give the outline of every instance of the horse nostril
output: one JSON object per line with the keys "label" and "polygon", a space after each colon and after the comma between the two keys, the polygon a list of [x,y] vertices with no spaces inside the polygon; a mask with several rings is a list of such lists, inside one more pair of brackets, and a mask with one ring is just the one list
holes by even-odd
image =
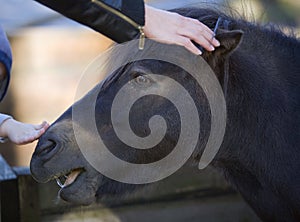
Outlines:
{"label": "horse nostril", "polygon": [[42,156],[46,156],[54,154],[53,151],[56,148],[57,144],[54,140],[50,139],[47,140],[42,142],[39,142],[36,150],[36,155]]}

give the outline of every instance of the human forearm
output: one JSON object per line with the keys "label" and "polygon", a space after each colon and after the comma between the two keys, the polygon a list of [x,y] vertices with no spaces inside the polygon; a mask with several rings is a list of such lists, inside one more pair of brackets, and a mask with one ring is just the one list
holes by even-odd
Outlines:
{"label": "human forearm", "polygon": [[[132,0],[114,1],[110,4],[106,3],[105,4],[99,0],[61,0],[57,1],[53,0],[35,0],[38,2],[62,14],[67,17],[72,19],[93,29],[105,35],[115,41],[119,43],[125,42],[137,38],[141,32],[137,28],[133,26],[114,12],[119,12],[127,17],[131,19],[136,23],[143,27],[144,23],[144,2],[141,0]],[[103,4],[108,7],[102,7],[96,2]]]}

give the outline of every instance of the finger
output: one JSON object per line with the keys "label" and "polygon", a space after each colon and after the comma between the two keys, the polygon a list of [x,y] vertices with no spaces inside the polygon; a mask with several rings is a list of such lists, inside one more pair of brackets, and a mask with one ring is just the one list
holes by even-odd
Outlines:
{"label": "finger", "polygon": [[220,46],[220,43],[214,36],[210,42],[213,44],[211,45],[215,45],[213,46],[218,47]]}
{"label": "finger", "polygon": [[[220,42],[216,39],[214,33],[212,35],[209,31],[208,33],[207,30],[204,30],[202,34],[210,44],[214,47],[218,47],[220,46]],[[198,37],[199,35],[200,34],[201,36],[201,33],[199,33],[198,32]]]}
{"label": "finger", "polygon": [[[211,29],[204,24],[199,21],[195,19],[192,19],[192,23],[193,25],[190,24],[186,24],[186,26],[182,27],[181,31],[180,29],[181,34],[191,38],[192,39],[197,42],[197,39],[201,36],[203,36],[212,46],[216,47],[220,46],[220,45],[219,41],[215,38],[214,33]],[[189,33],[188,35],[185,33]]]}
{"label": "finger", "polygon": [[27,137],[26,142],[26,143],[30,143],[38,139],[45,131],[46,130],[42,129],[35,132],[35,133],[30,136]]}
{"label": "finger", "polygon": [[35,130],[39,130],[39,129],[43,128],[44,124],[44,123],[41,124],[33,125],[33,127]]}
{"label": "finger", "polygon": [[187,22],[184,27],[189,29],[194,29],[192,30],[198,31],[202,33],[206,33],[208,37],[212,39],[214,37],[214,33],[213,30],[212,30],[207,26],[203,23],[196,19],[187,18],[191,20]]}
{"label": "finger", "polygon": [[177,44],[182,46],[184,47],[191,52],[197,55],[201,55],[202,54],[201,50],[196,47],[191,41],[189,38],[182,36],[178,37],[178,39]]}
{"label": "finger", "polygon": [[24,145],[32,142],[36,139],[35,138],[34,136],[28,136],[30,137],[26,137],[20,138],[16,141],[14,142],[18,145]]}
{"label": "finger", "polygon": [[196,27],[201,27],[202,30],[207,32],[211,35],[214,36],[214,34],[213,30],[211,30],[208,26],[196,19],[193,19],[193,23],[194,23]]}
{"label": "finger", "polygon": [[[214,33],[212,35],[211,32],[207,32],[206,28],[202,33],[203,36],[207,39],[210,43],[211,44],[215,47],[216,47],[220,46],[220,42],[215,38]],[[198,32],[198,34],[202,34],[201,33]]]}
{"label": "finger", "polygon": [[[205,30],[201,28],[199,29],[198,29],[194,27],[188,29],[186,28],[179,29],[177,32],[181,35],[186,37],[194,41],[209,51],[213,51],[215,49],[212,41],[214,37],[209,33]],[[218,46],[218,42],[215,42],[216,46]]]}
{"label": "finger", "polygon": [[210,51],[214,51],[216,46],[217,47],[221,45],[220,44],[219,42],[215,37],[210,35],[211,34],[205,31],[201,32],[197,31],[198,32],[192,33],[194,34],[190,36],[191,39],[202,46],[207,50]]}
{"label": "finger", "polygon": [[199,35],[195,36],[195,34],[191,34],[191,32],[188,36],[184,36],[184,37],[194,41],[195,42],[203,47],[208,51],[213,51],[215,49],[214,46],[211,45],[210,41],[203,36],[204,35]]}
{"label": "finger", "polygon": [[45,121],[41,122],[43,123],[37,125],[33,125],[34,127],[34,129],[38,130],[42,128],[48,128],[49,126],[49,124]]}
{"label": "finger", "polygon": [[41,128],[43,129],[38,130],[34,136],[34,139],[38,139],[45,133],[46,129],[45,128]]}
{"label": "finger", "polygon": [[45,130],[46,131],[49,127],[50,126],[48,122],[44,121],[43,123],[44,123],[43,127]]}

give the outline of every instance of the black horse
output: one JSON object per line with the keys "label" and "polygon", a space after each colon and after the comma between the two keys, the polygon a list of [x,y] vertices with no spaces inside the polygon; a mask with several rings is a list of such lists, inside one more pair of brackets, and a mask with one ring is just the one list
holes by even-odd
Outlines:
{"label": "black horse", "polygon": [[[219,17],[226,21],[220,24],[217,36],[221,43],[220,47],[213,52],[205,52],[203,57],[214,71],[223,88],[226,88],[227,116],[226,132],[221,148],[211,164],[222,172],[226,178],[241,194],[263,221],[282,222],[300,221],[300,150],[299,146],[300,130],[299,114],[300,110],[300,42],[295,37],[286,35],[272,25],[262,26],[228,16],[214,10],[194,9],[178,9],[181,14],[198,19],[213,29]],[[175,107],[166,99],[153,95],[142,99],[132,107],[130,118],[131,129],[139,136],[144,137],[150,133],[148,123],[151,116],[160,115],[165,119],[167,126],[166,134],[162,141],[151,150],[139,150],[128,147],[118,139],[111,124],[110,113],[113,98],[121,87],[129,81],[133,80],[135,89],[140,90],[151,87],[166,87],[164,83],[145,77],[145,72],[157,73],[170,77],[181,83],[194,99],[200,115],[201,128],[197,147],[190,161],[199,161],[209,134],[211,117],[208,102],[203,91],[186,71],[170,63],[153,60],[142,60],[124,65],[101,83],[95,109],[98,132],[113,154],[120,158],[137,164],[151,162],[169,154],[179,138],[180,120]],[[119,183],[102,175],[91,166],[81,153],[76,142],[73,130],[72,107],[56,121],[40,139],[31,161],[31,173],[38,182],[46,182],[69,173],[65,186],[60,193],[61,197],[68,201],[83,204],[89,204],[98,196],[104,193],[117,193]],[[82,127],[82,133],[88,136],[90,130]],[[84,98],[75,104],[79,106],[88,98]],[[226,75],[228,71],[228,81],[223,81]]]}

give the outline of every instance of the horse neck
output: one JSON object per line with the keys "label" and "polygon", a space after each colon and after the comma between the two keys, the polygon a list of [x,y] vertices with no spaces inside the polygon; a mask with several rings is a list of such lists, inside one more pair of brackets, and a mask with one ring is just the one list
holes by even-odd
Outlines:
{"label": "horse neck", "polygon": [[[239,47],[229,58],[229,77],[227,99],[226,97],[228,120],[224,144],[220,153],[221,156],[227,153],[241,153],[240,149],[248,149],[246,153],[254,147],[258,147],[262,146],[260,138],[263,136],[274,136],[273,133],[280,129],[280,118],[285,115],[285,121],[293,116],[287,117],[290,107],[295,107],[296,103],[292,100],[286,98],[300,98],[297,94],[297,83],[299,82],[300,64],[296,61],[300,61],[300,43],[295,39],[285,36],[278,32],[263,29],[254,27],[243,28],[245,34],[242,42]],[[273,131],[267,131],[265,127],[273,128]],[[236,156],[237,160],[240,157]]]}
{"label": "horse neck", "polygon": [[240,54],[244,54],[255,61],[251,62],[257,64],[255,65],[260,65],[261,69],[269,70],[270,69],[281,71],[282,69],[288,72],[287,69],[291,67],[299,67],[300,51],[300,42],[294,37],[288,36],[281,31],[277,28],[271,25],[265,27],[244,22],[246,23],[237,24],[237,29],[242,29],[244,32],[243,41],[239,49]]}

